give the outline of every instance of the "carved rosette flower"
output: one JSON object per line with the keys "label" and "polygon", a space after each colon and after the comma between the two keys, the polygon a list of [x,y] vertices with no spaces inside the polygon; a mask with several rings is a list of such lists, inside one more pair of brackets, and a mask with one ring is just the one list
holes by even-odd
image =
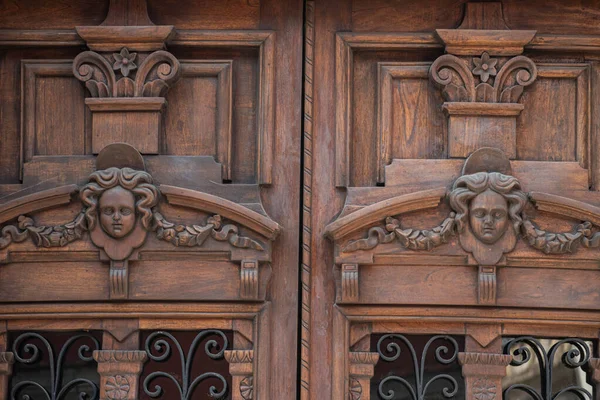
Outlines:
{"label": "carved rosette flower", "polygon": [[245,378],[240,382],[240,393],[243,399],[246,400],[252,400],[253,398],[253,377],[250,376]]}
{"label": "carved rosette flower", "polygon": [[134,62],[137,56],[137,53],[130,53],[128,49],[124,47],[119,53],[113,53],[114,62],[112,66],[114,70],[119,70],[123,76],[128,77],[130,72],[136,69],[137,65]]}
{"label": "carved rosette flower", "polygon": [[362,396],[362,387],[360,383],[357,379],[351,378],[349,383],[348,400],[360,400]]}
{"label": "carved rosette flower", "polygon": [[473,385],[473,395],[476,400],[496,400],[497,389],[496,384],[490,380],[485,378],[480,378],[475,381]]}
{"label": "carved rosette flower", "polygon": [[130,390],[130,386],[129,382],[125,376],[119,375],[108,378],[105,385],[105,389],[106,397],[110,400],[118,400],[127,399]]}
{"label": "carved rosette flower", "polygon": [[487,82],[490,76],[496,76],[497,72],[496,67],[499,59],[491,58],[487,52],[484,52],[481,58],[473,57],[473,63],[475,64],[475,68],[472,71],[474,75],[479,75],[482,82]]}

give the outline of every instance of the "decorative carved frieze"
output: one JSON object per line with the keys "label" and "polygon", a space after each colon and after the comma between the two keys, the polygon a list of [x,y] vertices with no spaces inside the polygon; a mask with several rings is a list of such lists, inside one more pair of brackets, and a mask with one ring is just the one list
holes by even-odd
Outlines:
{"label": "decorative carved frieze", "polygon": [[[451,236],[457,235],[463,249],[472,255],[480,265],[492,266],[499,262],[504,254],[512,251],[520,237],[533,248],[548,254],[562,254],[574,252],[579,246],[595,248],[600,246],[600,233],[594,231],[591,221],[576,225],[572,232],[554,233],[540,229],[524,213],[525,206],[530,202],[528,194],[522,190],[519,180],[513,176],[498,172],[486,172],[491,168],[505,169],[507,160],[502,158],[502,154],[493,149],[481,149],[470,157],[465,164],[464,171],[469,173],[458,178],[448,194],[448,203],[452,210],[448,217],[437,227],[429,230],[402,228],[398,219],[388,216],[385,221],[385,227],[371,227],[363,239],[351,240],[341,246],[341,252],[350,253],[362,250],[370,250],[381,244],[396,242],[406,249],[427,251],[437,246],[447,243]],[[488,165],[480,165],[478,160],[482,157],[481,152],[488,156]],[[491,288],[487,283],[483,286]]]}
{"label": "decorative carved frieze", "polygon": [[[101,250],[99,258],[110,262],[110,287],[112,299],[128,298],[128,261],[136,257],[146,241],[148,233],[154,233],[157,239],[171,244],[176,247],[207,247],[207,239],[228,244],[231,248],[256,253],[258,258],[243,260],[240,270],[240,293],[242,298],[258,300],[258,259],[263,259],[269,248],[266,244],[241,234],[239,226],[226,221],[218,214],[209,216],[204,223],[188,224],[176,224],[168,221],[157,209],[161,192],[150,174],[145,171],[143,159],[135,149],[125,144],[115,144],[106,148],[98,157],[97,164],[100,169],[89,176],[88,183],[79,189],[79,197],[84,209],[69,223],[54,226],[37,225],[33,219],[23,215],[19,217],[16,224],[4,226],[1,231],[0,249],[6,249],[12,244],[30,239],[38,247],[64,247],[75,241],[84,239],[88,235],[91,242]],[[235,205],[235,214],[255,215],[254,212]],[[116,168],[109,165],[120,160],[127,160]],[[220,199],[223,210],[227,211],[227,201]]]}

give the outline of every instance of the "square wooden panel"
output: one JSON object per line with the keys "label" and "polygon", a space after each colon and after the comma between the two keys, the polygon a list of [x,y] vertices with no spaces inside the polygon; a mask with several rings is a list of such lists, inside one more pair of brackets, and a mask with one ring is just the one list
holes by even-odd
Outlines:
{"label": "square wooden panel", "polygon": [[[222,163],[223,179],[231,180],[232,126],[232,60],[183,60],[181,64],[182,70],[182,77],[180,82],[172,88],[167,97],[169,108],[165,114],[165,132],[164,149],[166,154],[177,155],[211,155],[215,156],[216,161]],[[176,132],[176,135],[169,135],[169,132]]]}
{"label": "square wooden panel", "polygon": [[408,159],[429,158],[445,158],[447,146],[447,129],[446,118],[440,111],[440,106],[443,102],[440,91],[429,83],[428,73],[431,62],[383,62],[378,64],[378,103],[377,118],[378,146],[378,182],[385,182],[385,166],[391,163],[394,158]]}
{"label": "square wooden panel", "polygon": [[84,102],[85,88],[73,77],[71,60],[22,60],[21,65],[21,171],[22,164],[29,161],[36,155],[85,155],[88,144],[86,136],[86,121],[88,117]]}
{"label": "square wooden panel", "polygon": [[524,92],[521,102],[526,106],[517,122],[517,159],[541,161],[578,161],[582,167],[588,168],[590,131],[589,114],[591,90],[590,85],[590,72],[591,68],[589,64],[546,63],[537,63],[538,77],[536,82]]}

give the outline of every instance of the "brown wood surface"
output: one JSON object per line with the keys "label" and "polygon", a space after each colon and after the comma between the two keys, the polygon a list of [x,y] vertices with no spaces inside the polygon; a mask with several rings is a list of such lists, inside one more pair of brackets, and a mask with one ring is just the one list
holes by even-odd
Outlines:
{"label": "brown wood surface", "polygon": [[[499,2],[376,0],[234,0],[230,1],[152,0],[60,1],[7,1],[0,4],[0,382],[0,400],[7,399],[12,365],[11,332],[102,330],[102,350],[94,355],[101,378],[99,389],[103,400],[117,376],[135,381],[126,398],[137,399],[145,356],[142,339],[150,331],[227,330],[232,340],[226,352],[231,399],[377,399],[369,390],[383,361],[370,342],[383,334],[454,335],[465,342],[458,358],[469,400],[487,379],[496,390],[507,370],[501,339],[515,336],[576,337],[597,342],[600,335],[600,157],[598,152],[600,132],[600,3],[503,0]],[[591,378],[599,384],[598,352],[589,363]]]}

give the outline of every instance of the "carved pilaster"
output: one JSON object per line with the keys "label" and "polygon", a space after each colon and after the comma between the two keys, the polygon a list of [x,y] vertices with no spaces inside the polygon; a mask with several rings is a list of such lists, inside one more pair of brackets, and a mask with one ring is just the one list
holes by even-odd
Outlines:
{"label": "carved pilaster", "polygon": [[225,358],[229,364],[229,370],[232,377],[232,400],[250,400],[254,398],[253,395],[254,390],[253,383],[254,379],[253,374],[253,370],[254,350],[229,350],[224,352]]}
{"label": "carved pilaster", "polygon": [[350,352],[349,382],[348,387],[348,399],[353,400],[370,400],[370,381],[374,374],[374,368],[379,359],[379,354],[376,352]]}
{"label": "carved pilaster", "polygon": [[342,302],[357,302],[359,299],[359,268],[358,264],[342,264],[341,271],[341,286],[342,290],[341,297]]}
{"label": "carved pilaster", "polygon": [[459,361],[462,366],[462,374],[465,379],[466,391],[466,400],[502,400],[502,379],[506,374],[506,369],[511,360],[511,356],[507,355],[492,353],[481,353],[467,352],[458,354]]}
{"label": "carved pilaster", "polygon": [[98,372],[100,376],[100,400],[115,400],[119,399],[128,400],[133,400],[137,399],[139,377],[141,373],[143,365],[147,358],[146,352],[137,350],[132,351],[118,350],[101,350],[93,352],[93,358],[98,362]]}
{"label": "carved pilaster", "polygon": [[259,295],[258,274],[258,262],[255,260],[245,260],[241,262],[240,273],[240,296],[244,299],[254,300],[258,299]]}
{"label": "carved pilaster", "polygon": [[12,368],[14,361],[14,354],[11,352],[0,352],[0,399],[4,399],[7,398],[8,392],[8,386],[10,378],[12,374]]}
{"label": "carved pilaster", "polygon": [[497,300],[497,285],[496,266],[479,266],[478,277],[478,303],[481,305],[495,305]]}

